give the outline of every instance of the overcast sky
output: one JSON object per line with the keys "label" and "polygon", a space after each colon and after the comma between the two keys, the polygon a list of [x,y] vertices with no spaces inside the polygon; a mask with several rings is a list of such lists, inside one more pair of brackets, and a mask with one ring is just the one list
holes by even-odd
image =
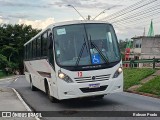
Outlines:
{"label": "overcast sky", "polygon": [[[52,23],[70,20],[74,20],[81,19],[81,18],[72,7],[67,7],[68,3],[72,5],[86,18],[88,14],[89,15],[93,18],[97,15],[103,10],[111,7],[113,6],[115,7],[109,10],[108,10],[103,14],[96,19],[98,19],[103,18],[118,11],[127,7],[141,0],[0,0],[0,24],[3,23],[20,24],[25,23],[23,24],[31,25],[35,28],[43,28]],[[119,39],[131,38],[132,37],[136,35],[142,35],[144,30],[143,30],[145,26],[146,28],[146,32],[148,32],[150,21],[148,21],[148,25],[142,26],[138,29],[138,25],[133,28],[124,28],[115,26],[116,31]],[[157,28],[155,31],[155,33],[160,31],[160,26],[157,26]]]}

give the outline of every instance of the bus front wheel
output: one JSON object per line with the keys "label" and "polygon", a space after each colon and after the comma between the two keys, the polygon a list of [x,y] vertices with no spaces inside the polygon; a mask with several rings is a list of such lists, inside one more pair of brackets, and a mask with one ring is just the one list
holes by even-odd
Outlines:
{"label": "bus front wheel", "polygon": [[59,101],[59,100],[51,96],[50,91],[48,84],[48,82],[45,86],[47,97],[48,95],[49,100],[53,103],[58,103]]}

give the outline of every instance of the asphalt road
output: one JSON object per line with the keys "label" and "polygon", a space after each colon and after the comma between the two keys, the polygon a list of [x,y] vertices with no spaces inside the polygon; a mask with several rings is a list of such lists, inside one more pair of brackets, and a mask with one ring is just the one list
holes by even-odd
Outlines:
{"label": "asphalt road", "polygon": [[[66,100],[59,103],[51,103],[48,99],[46,95],[41,91],[31,91],[29,84],[25,79],[23,75],[16,81],[12,82],[8,82],[9,84],[6,86],[15,88],[21,95],[29,106],[34,110],[37,111],[77,111],[75,112],[82,111],[160,111],[160,99],[153,98],[124,92],[125,93],[116,93],[105,96],[103,100],[81,100],[77,99],[73,100]],[[62,117],[50,118],[51,117],[46,118],[42,118],[42,119],[47,120],[54,120],[52,119],[59,120],[64,120],[62,119],[68,120],[76,119],[77,120],[88,120],[92,119],[97,120],[97,119],[106,120],[106,118],[107,117],[98,117],[100,118],[92,117],[75,117],[77,118],[71,117],[65,117],[64,115],[63,119]],[[154,117],[126,117],[122,118],[114,117],[107,118],[107,119],[118,120],[116,119],[127,120],[136,120],[134,119],[143,120],[159,120],[160,118]],[[8,84],[6,81],[5,85]]]}

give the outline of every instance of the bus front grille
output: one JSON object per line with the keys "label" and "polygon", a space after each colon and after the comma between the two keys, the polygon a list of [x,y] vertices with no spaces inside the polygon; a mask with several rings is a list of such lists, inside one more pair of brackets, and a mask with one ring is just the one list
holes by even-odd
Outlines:
{"label": "bus front grille", "polygon": [[83,93],[94,92],[102,91],[107,90],[105,89],[109,86],[107,85],[103,86],[101,86],[97,88],[87,88],[89,87],[85,88],[80,88],[80,89]]}
{"label": "bus front grille", "polygon": [[109,80],[111,74],[106,74],[108,75],[100,75],[96,76],[84,77],[74,78],[77,83],[82,83],[91,82],[104,81]]}

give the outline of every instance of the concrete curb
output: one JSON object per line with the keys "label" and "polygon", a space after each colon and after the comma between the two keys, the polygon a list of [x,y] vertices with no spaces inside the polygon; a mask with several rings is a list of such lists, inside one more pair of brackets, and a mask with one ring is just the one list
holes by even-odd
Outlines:
{"label": "concrete curb", "polygon": [[140,92],[127,90],[127,91],[124,92],[133,93],[139,95],[150,97],[158,99],[160,99],[160,97],[156,95],[153,94]]}
{"label": "concrete curb", "polygon": [[18,76],[11,76],[13,77],[9,77],[0,79],[0,81],[10,80],[15,79],[20,77]]}
{"label": "concrete curb", "polygon": [[19,99],[25,107],[27,111],[32,111],[30,108],[24,101],[18,92],[13,88],[12,89],[16,94]]}
{"label": "concrete curb", "polygon": [[[18,98],[24,106],[27,111],[31,111],[32,113],[32,110],[30,108],[25,102],[17,91],[13,88],[11,88],[16,94]],[[36,120],[40,120],[40,118],[36,117],[35,118]],[[18,78],[17,77],[17,79],[18,79]]]}

